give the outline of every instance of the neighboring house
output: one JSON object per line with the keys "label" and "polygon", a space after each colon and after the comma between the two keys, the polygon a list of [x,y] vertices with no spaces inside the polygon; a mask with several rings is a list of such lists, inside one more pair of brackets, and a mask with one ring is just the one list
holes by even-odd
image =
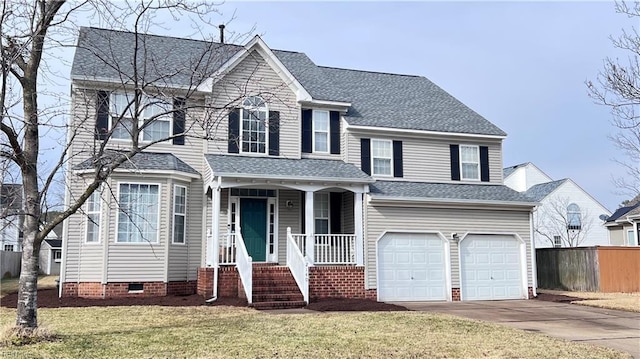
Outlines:
{"label": "neighboring house", "polygon": [[[215,139],[199,140],[196,132],[177,141],[167,141],[135,156],[107,180],[112,192],[96,192],[79,212],[64,222],[61,296],[103,297],[197,292],[207,297],[242,295],[256,307],[299,305],[319,297],[373,298],[381,301],[514,299],[532,297],[535,288],[531,220],[535,202],[502,184],[502,143],[507,134],[424,77],[324,67],[315,64],[303,53],[271,49],[257,35],[244,46],[216,44],[227,55],[201,92],[202,100],[218,107]],[[71,73],[75,128],[89,128],[71,144],[68,198],[76,198],[83,191],[84,180],[94,176],[91,144],[99,145],[102,129],[121,135],[109,125],[109,104],[120,103],[123,91],[120,76],[99,61],[100,54],[116,55],[127,65],[134,34],[82,27]],[[139,34],[138,42],[151,52],[171,55],[171,61],[178,61],[212,44],[199,41]],[[178,111],[161,130],[167,136],[173,128],[187,128],[204,114],[199,110]],[[176,87],[190,85],[177,80]]]}
{"label": "neighboring house", "polygon": [[617,210],[609,217],[605,223],[605,226],[608,231],[609,240],[612,245],[636,246],[640,245],[640,195],[632,200],[630,204]]}
{"label": "neighboring house", "polygon": [[22,186],[19,184],[6,184],[0,184],[0,250],[20,252],[22,249],[22,228],[23,216],[19,215],[22,208]]}
{"label": "neighboring house", "polygon": [[534,235],[536,248],[589,246],[610,244],[606,228],[602,225],[604,217],[608,217],[612,214],[593,197],[570,179],[553,180],[531,162],[504,168],[504,184],[524,194],[541,205],[534,211]]}
{"label": "neighboring house", "polygon": [[62,255],[62,225],[58,225],[50,232],[42,243],[40,251],[39,264],[40,273],[48,275],[53,275],[60,274],[60,270]]}

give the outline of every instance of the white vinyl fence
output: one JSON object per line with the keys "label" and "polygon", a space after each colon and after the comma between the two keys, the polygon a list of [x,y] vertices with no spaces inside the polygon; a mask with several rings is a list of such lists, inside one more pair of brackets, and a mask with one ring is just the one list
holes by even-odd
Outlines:
{"label": "white vinyl fence", "polygon": [[9,278],[18,277],[20,273],[22,252],[4,251],[0,251],[0,278]]}

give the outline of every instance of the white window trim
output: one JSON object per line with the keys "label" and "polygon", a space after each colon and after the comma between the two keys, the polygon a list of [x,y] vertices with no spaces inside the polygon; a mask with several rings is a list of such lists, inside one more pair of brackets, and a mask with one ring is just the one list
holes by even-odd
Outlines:
{"label": "white window trim", "polygon": [[[371,162],[370,167],[372,176],[392,178],[394,175],[394,158],[393,160],[394,155],[393,150],[393,141],[386,139],[373,139],[373,137],[370,141],[371,146],[370,150],[371,156]],[[385,142],[390,144],[391,151],[390,160],[390,174],[383,174],[375,173],[374,158],[388,159],[384,157],[374,157],[374,142]]]}
{"label": "white window trim", "polygon": [[[331,202],[331,197],[329,192],[315,192],[314,195],[314,234],[323,235],[331,234],[331,205],[330,200]],[[317,217],[316,214],[316,204],[320,202],[315,199],[315,195],[321,196],[319,195],[326,196],[327,198],[327,217]],[[317,233],[315,226],[315,221],[318,219],[326,219],[327,221],[327,227],[328,233],[324,234]],[[324,244],[316,244],[316,246],[321,246]]]}
{"label": "white window trim", "polygon": [[[243,122],[243,115],[246,108],[245,106],[240,107],[239,118],[240,125],[239,126],[239,138],[238,145],[239,153],[255,156],[269,156],[269,136],[270,132],[269,127],[269,107],[266,101],[259,96],[254,96],[259,98],[264,102],[265,116],[265,122],[264,126],[265,130],[265,153],[259,152],[243,151]],[[253,95],[248,97],[254,97]]]}
{"label": "white window trim", "polygon": [[[474,145],[460,144],[459,147],[459,158],[460,176],[461,180],[466,181],[481,181],[481,175],[480,152],[479,145]],[[466,164],[477,164],[478,174],[477,178],[464,178],[462,149],[466,147],[467,148],[476,148],[477,158],[477,162],[463,162]]]}
{"label": "white window trim", "polygon": [[[85,202],[85,208],[87,208],[85,212],[85,218],[84,239],[84,243],[90,245],[96,245],[102,242],[102,201],[102,187],[98,187],[93,193],[99,193],[99,208],[97,212],[89,212]],[[89,218],[89,214],[98,214],[98,220],[97,222],[98,226],[98,237],[97,241],[88,241],[88,227],[91,222]]]}
{"label": "white window trim", "polygon": [[[327,154],[330,153],[331,144],[330,131],[330,111],[326,110],[318,110],[314,109],[312,112],[312,152],[315,153]],[[316,120],[315,122],[317,112],[322,112],[327,114],[327,130],[325,131],[316,130]],[[316,149],[316,132],[323,133],[327,133],[327,147],[326,151],[320,151]]]}
{"label": "white window trim", "polygon": [[[180,185],[174,185],[173,198],[172,224],[172,244],[177,245],[186,245],[187,238],[186,237],[187,218],[188,190],[186,186]],[[175,242],[175,222],[176,216],[182,216],[184,219],[183,238],[183,242]],[[176,196],[178,188],[184,188],[185,206],[185,213],[176,213]]]}
{"label": "white window trim", "polygon": [[[116,183],[117,185],[117,192],[116,197],[118,202],[116,207],[115,234],[115,244],[122,245],[155,245],[161,243],[160,236],[161,207],[162,193],[162,184],[157,182],[146,182],[124,181],[120,181]],[[158,225],[156,231],[156,241],[154,242],[147,241],[137,242],[122,242],[118,241],[119,216],[120,208],[119,200],[120,198],[120,192],[121,184],[153,185],[158,186],[158,212],[157,210]]]}
{"label": "white window trim", "polygon": [[[114,128],[114,121],[112,109],[113,101],[114,101],[113,96],[116,95],[122,95],[131,96],[132,100],[134,95],[130,93],[124,92],[113,92],[109,94],[109,107],[108,111],[109,115],[109,131],[112,132]],[[164,114],[155,118],[169,122],[169,133],[168,137],[172,136],[173,126],[173,116],[170,114]],[[141,143],[149,143],[154,141],[148,141],[144,140],[144,133],[145,129],[139,130],[138,141]],[[160,101],[164,100],[173,108],[173,104],[171,99],[157,97],[150,97],[153,99]],[[145,118],[144,115],[144,110],[142,110],[142,114],[139,116],[138,123],[139,127],[144,125]],[[110,140],[114,141],[127,142],[131,142],[131,138],[117,138],[111,137]],[[121,116],[120,121],[128,119],[131,117]],[[159,142],[165,142],[170,139],[166,139]],[[142,95],[141,99],[145,98],[146,95]]]}
{"label": "white window trim", "polygon": [[[55,263],[61,263],[62,253],[60,249],[57,250],[53,250],[52,253],[52,257]],[[60,253],[60,258],[56,258],[55,253]]]}

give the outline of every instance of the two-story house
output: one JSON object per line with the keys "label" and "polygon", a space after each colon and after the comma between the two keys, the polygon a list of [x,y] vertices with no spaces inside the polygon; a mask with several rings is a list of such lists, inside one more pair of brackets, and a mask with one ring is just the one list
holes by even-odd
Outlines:
{"label": "two-story house", "polygon": [[22,224],[24,220],[24,216],[20,214],[22,207],[23,200],[22,185],[19,184],[5,183],[0,182],[0,250],[7,251],[18,252],[22,252]]}
{"label": "two-story house", "polygon": [[[222,59],[189,99],[206,105],[176,112],[153,127],[166,135],[184,129],[195,131],[155,145],[130,159],[108,179],[108,185],[90,198],[84,209],[64,223],[61,296],[103,297],[197,292],[209,298],[240,295],[257,307],[296,306],[320,297],[370,298],[384,301],[510,299],[532,297],[535,286],[531,220],[535,202],[502,184],[502,142],[507,134],[424,77],[316,66],[304,53],[270,49],[257,35],[244,46],[216,44]],[[135,34],[83,27],[72,69],[73,123],[88,128],[84,137],[77,135],[71,149],[68,199],[77,197],[95,170],[90,155],[102,132],[110,133],[110,149],[127,144],[127,135],[109,120],[121,112],[123,77],[102,62],[101,54],[110,54],[126,65]],[[175,61],[212,45],[201,41],[138,34],[137,41]],[[164,83],[159,89],[180,88],[186,83]],[[197,126],[205,117],[217,119],[206,126]],[[132,72],[128,65],[117,69]]]}

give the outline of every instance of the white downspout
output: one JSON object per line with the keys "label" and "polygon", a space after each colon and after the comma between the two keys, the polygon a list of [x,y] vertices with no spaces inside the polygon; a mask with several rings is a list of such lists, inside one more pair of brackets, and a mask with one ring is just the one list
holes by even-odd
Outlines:
{"label": "white downspout", "polygon": [[213,294],[212,298],[206,300],[207,304],[217,300],[218,288],[219,258],[219,245],[220,223],[220,215],[221,177],[217,176],[217,182],[212,189],[212,250],[209,252],[213,255],[211,259],[214,270],[213,287]]}
{"label": "white downspout", "polygon": [[537,297],[537,271],[536,246],[536,242],[534,236],[534,222],[533,218],[535,209],[532,209],[530,213],[530,224],[531,248],[532,272],[532,283],[533,293],[534,297]]}

